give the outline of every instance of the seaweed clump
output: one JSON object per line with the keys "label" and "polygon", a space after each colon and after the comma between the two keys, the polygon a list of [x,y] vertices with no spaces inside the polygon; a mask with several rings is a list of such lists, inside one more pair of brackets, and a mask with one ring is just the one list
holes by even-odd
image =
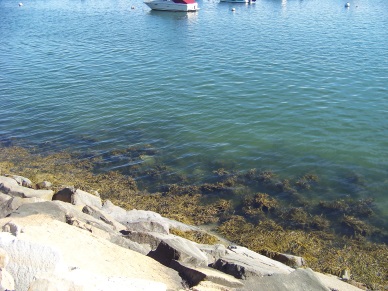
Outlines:
{"label": "seaweed clump", "polygon": [[340,214],[347,215],[351,215],[361,217],[371,217],[374,213],[373,208],[373,204],[374,200],[371,198],[355,200],[348,198],[350,199],[340,199],[332,201],[321,201],[318,206],[323,210],[332,214],[336,215]]}
{"label": "seaweed clump", "polygon": [[[30,178],[35,183],[45,180],[52,182],[54,192],[66,186],[73,186],[89,192],[98,191],[103,200],[109,199],[115,204],[127,209],[141,209],[155,211],[166,217],[191,225],[219,224],[218,232],[227,239],[263,254],[288,253],[304,257],[307,265],[315,270],[329,273],[339,276],[346,270],[351,271],[351,279],[362,282],[370,289],[383,289],[387,287],[388,249],[387,244],[368,241],[372,237],[379,237],[386,241],[386,232],[371,225],[370,221],[376,216],[371,199],[356,200],[346,199],[331,201],[323,201],[314,205],[302,197],[299,192],[312,191],[319,179],[309,173],[296,180],[280,179],[271,170],[261,171],[253,169],[245,173],[236,173],[222,169],[214,172],[215,176],[211,182],[187,185],[188,177],[174,173],[171,168],[157,162],[152,156],[156,153],[152,150],[130,149],[114,153],[112,159],[120,164],[124,158],[135,163],[122,171],[101,171],[101,166],[108,156],[82,156],[67,152],[60,152],[48,155],[43,155],[34,150],[17,147],[1,148],[0,155],[0,164],[1,174],[14,173]],[[214,237],[200,233],[173,231],[173,233],[201,243],[213,243]],[[148,177],[153,187],[141,187],[141,177]],[[146,168],[136,163],[140,161],[147,162]]]}
{"label": "seaweed clump", "polygon": [[346,270],[350,270],[351,274],[351,281],[363,282],[367,288],[378,290],[386,288],[388,280],[387,270],[388,262],[388,246],[384,244],[372,243],[359,236],[351,237],[340,237],[332,233],[320,231],[308,232],[301,230],[289,229],[285,229],[280,225],[272,220],[262,221],[256,224],[250,222],[241,216],[232,216],[218,227],[218,231],[226,238],[260,253],[265,254],[287,253],[303,257],[309,267],[317,271],[329,273],[339,276]]}

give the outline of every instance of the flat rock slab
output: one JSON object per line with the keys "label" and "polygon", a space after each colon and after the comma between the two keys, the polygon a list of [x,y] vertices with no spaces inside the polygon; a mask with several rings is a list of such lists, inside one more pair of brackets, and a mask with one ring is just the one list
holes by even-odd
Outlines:
{"label": "flat rock slab", "polygon": [[206,254],[207,254],[209,263],[213,263],[215,262],[219,259],[225,256],[227,251],[226,247],[224,245],[220,244],[209,245],[205,244],[199,244],[199,246],[200,250]]}
{"label": "flat rock slab", "polygon": [[180,222],[163,217],[159,214],[155,212],[135,209],[127,211],[124,209],[115,205],[108,200],[102,206],[103,211],[109,214],[118,221],[123,224],[127,226],[130,230],[134,231],[145,232],[157,232],[165,234],[168,234],[170,229],[173,228],[185,231],[195,230],[199,231],[200,229],[196,227],[187,225]]}
{"label": "flat rock slab", "polygon": [[21,205],[19,208],[10,214],[10,217],[26,217],[32,215],[41,214],[45,214],[50,216],[54,219],[63,222],[69,222],[70,219],[75,219],[79,221],[89,225],[107,232],[110,232],[115,230],[113,225],[97,219],[83,212],[72,205],[61,201],[44,201],[46,202],[41,202],[26,204]]}
{"label": "flat rock slab", "polygon": [[1,203],[0,201],[0,216],[1,218],[5,217],[13,212],[17,209],[24,204],[28,204],[47,201],[45,199],[39,198],[34,197],[30,198],[12,197],[7,195],[10,199]]}
{"label": "flat rock slab", "polygon": [[317,272],[314,272],[317,277],[327,286],[332,290],[345,291],[362,291],[364,290],[357,287],[340,280],[339,278],[333,275],[328,275]]}
{"label": "flat rock slab", "polygon": [[149,256],[168,267],[173,259],[175,260],[196,266],[208,266],[208,260],[207,255],[200,250],[198,244],[194,242],[181,237],[170,234],[153,233],[149,232],[148,233],[142,232],[128,232],[127,237],[131,240],[141,244],[149,244],[152,250],[148,255]]}
{"label": "flat rock slab", "polygon": [[[21,205],[18,209],[11,213],[10,213],[9,217],[27,217],[31,215],[45,214],[56,220],[60,221],[87,231],[98,237],[104,238],[116,244],[143,254],[146,254],[152,249],[147,245],[142,246],[139,244],[123,237],[119,231],[125,229],[125,226],[117,222],[107,214],[102,213],[97,207],[89,206],[83,206],[84,213],[75,206],[71,204],[56,200],[58,201],[48,201]],[[91,213],[91,215],[86,213]]]}
{"label": "flat rock slab", "polygon": [[226,287],[222,285],[217,284],[210,281],[201,281],[198,285],[193,287],[191,290],[194,291],[235,291],[236,289],[234,288]]}
{"label": "flat rock slab", "polygon": [[52,199],[54,192],[51,190],[35,190],[30,188],[24,187],[19,185],[17,181],[12,178],[1,176],[0,177],[0,192],[9,195],[13,197],[30,198],[34,197],[43,199],[48,201],[52,200]]}
{"label": "flat rock slab", "polygon": [[222,286],[225,288],[227,287],[230,288],[242,287],[245,285],[241,281],[237,279],[232,276],[208,267],[196,267],[181,263],[177,261],[171,261],[170,267],[178,271],[181,276],[192,286],[194,287],[198,285],[203,281],[209,281]]}
{"label": "flat rock slab", "polygon": [[30,285],[29,291],[55,290],[58,291],[104,291],[108,290],[121,291],[166,291],[167,289],[165,284],[148,280],[132,278],[110,277],[106,277],[94,274],[90,272],[80,269],[75,269],[65,273],[57,274],[44,273],[38,274]]}
{"label": "flat rock slab", "polygon": [[0,247],[6,251],[10,259],[7,269],[14,279],[16,290],[24,291],[28,290],[30,283],[38,272],[62,272],[68,270],[59,251],[52,247],[37,242],[33,242],[22,238],[16,237],[6,232],[4,232],[0,234]]}
{"label": "flat rock slab", "polygon": [[[53,219],[49,216],[43,215],[31,215],[27,217],[8,217],[0,220],[0,227],[1,227],[11,222],[23,231],[19,234],[17,238],[58,250],[66,265],[71,269],[79,268],[100,276],[107,277],[117,277],[142,279],[161,283],[166,285],[167,289],[172,290],[178,290],[182,288],[181,279],[176,271],[166,267],[146,256],[122,247],[116,245],[104,239],[94,236],[90,233],[62,222]],[[29,261],[24,264],[25,268],[29,268]]]}
{"label": "flat rock slab", "polygon": [[275,274],[289,274],[295,270],[281,263],[259,254],[248,249],[244,247],[237,246],[233,246],[228,248],[225,255],[221,257],[209,266],[231,275],[239,279],[246,279],[253,276],[271,276]]}
{"label": "flat rock slab", "polygon": [[257,277],[252,277],[245,282],[245,286],[242,288],[237,288],[237,290],[254,290],[277,291],[331,291],[315,274],[311,269],[298,269],[293,272],[287,275],[283,274],[274,274],[273,276]]}

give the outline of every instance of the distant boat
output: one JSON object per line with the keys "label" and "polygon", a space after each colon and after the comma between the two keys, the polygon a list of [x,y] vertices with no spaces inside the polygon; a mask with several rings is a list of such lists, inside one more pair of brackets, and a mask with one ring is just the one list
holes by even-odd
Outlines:
{"label": "distant boat", "polygon": [[143,2],[148,6],[153,10],[170,11],[177,11],[190,12],[199,10],[198,3],[194,0],[152,0],[154,1],[149,1]]}
{"label": "distant boat", "polygon": [[220,0],[220,2],[236,3],[252,3],[256,1],[257,0]]}

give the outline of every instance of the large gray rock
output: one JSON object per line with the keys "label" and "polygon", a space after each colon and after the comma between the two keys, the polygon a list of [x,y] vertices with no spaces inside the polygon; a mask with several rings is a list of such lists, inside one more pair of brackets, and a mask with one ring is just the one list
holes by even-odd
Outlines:
{"label": "large gray rock", "polygon": [[113,229],[119,231],[125,230],[128,228],[127,227],[115,220],[113,217],[106,213],[101,210],[101,209],[94,206],[87,206],[89,205],[82,207],[82,212],[91,216],[100,221],[102,221],[107,224],[112,226]]}
{"label": "large gray rock", "polygon": [[104,291],[108,290],[121,291],[145,291],[149,290],[158,291],[166,291],[167,288],[165,284],[143,279],[112,277],[107,277],[92,273],[88,271],[80,269],[74,269],[66,273],[58,274],[52,274],[48,273],[38,274],[30,285],[28,291],[40,291],[44,290],[67,291],[69,290],[74,291]]}
{"label": "large gray rock", "polygon": [[12,198],[12,196],[5,194],[1,192],[0,193],[0,205],[4,204],[6,202]]}
{"label": "large gray rock", "polygon": [[208,266],[208,257],[199,249],[199,245],[196,243],[181,237],[170,234],[168,235],[159,233],[131,232],[130,231],[125,235],[131,240],[141,244],[149,244],[152,250],[148,255],[163,264],[169,266],[172,260],[176,260],[180,262],[197,266]]}
{"label": "large gray rock", "polygon": [[12,199],[12,197],[6,194],[0,192],[0,218],[4,217],[8,214],[9,214],[8,208],[7,204],[10,199]]}
{"label": "large gray rock", "polygon": [[22,205],[27,204],[41,202],[47,201],[44,199],[35,197],[29,198],[14,197],[8,196],[10,199],[7,200],[7,201],[0,204],[0,218],[6,217],[8,215],[13,212]]}
{"label": "large gray rock", "polygon": [[199,244],[199,246],[200,250],[208,256],[208,262],[210,263],[214,263],[219,259],[225,256],[227,252],[227,250],[225,246],[221,244],[208,245],[206,244]]}
{"label": "large gray rock", "polygon": [[16,175],[12,175],[6,174],[8,175],[4,175],[13,179],[21,186],[25,187],[32,188],[32,181],[27,178],[22,176]]}
{"label": "large gray rock", "polygon": [[15,284],[16,290],[21,291],[28,290],[28,288],[35,275],[40,272],[62,272],[67,270],[67,268],[60,253],[56,249],[42,244],[36,243],[19,238],[21,237],[16,237],[9,233],[5,232],[0,233],[0,247],[4,249],[10,257],[10,261],[7,267],[7,269],[15,280]]}
{"label": "large gray rock", "polygon": [[52,199],[54,192],[51,190],[35,190],[30,188],[24,187],[19,185],[16,180],[13,179],[8,177],[0,176],[0,192],[9,195],[13,197],[30,198],[34,197],[39,198],[50,201]]}
{"label": "large gray rock", "polygon": [[165,234],[168,234],[170,229],[173,228],[178,229],[184,231],[196,230],[200,230],[199,228],[181,223],[177,221],[166,218],[155,212],[135,209],[127,211],[120,207],[116,206],[108,200],[107,200],[102,207],[103,211],[109,214],[118,221],[123,224],[126,225],[129,230],[141,232],[157,232]]}
{"label": "large gray rock", "polygon": [[[10,262],[7,268],[12,264],[14,254],[4,247],[5,245],[14,250],[15,255],[20,255],[20,250],[25,249],[34,250],[36,245],[42,249],[37,251],[39,257],[35,258],[34,252],[31,257],[30,252],[21,258],[23,269],[35,271],[40,269],[35,266],[35,261],[41,265],[40,268],[46,266],[48,270],[40,270],[43,272],[54,274],[58,274],[61,279],[70,270],[82,269],[101,278],[125,278],[129,279],[133,278],[162,283],[166,286],[168,290],[178,290],[182,287],[181,283],[181,279],[176,271],[166,267],[152,259],[148,257],[116,245],[104,239],[94,236],[91,233],[53,219],[50,216],[38,214],[25,217],[8,217],[0,220],[0,228],[12,222],[22,230],[16,238],[9,234],[3,233],[12,239],[14,242],[0,245],[5,249],[10,256]],[[66,265],[65,269],[53,271],[57,265],[63,259]],[[60,256],[55,252],[51,255],[45,248],[53,250],[57,250]],[[29,246],[26,248],[16,243],[21,241]],[[17,275],[19,280],[22,273],[18,271]],[[21,288],[16,287],[17,290],[26,290]],[[106,290],[116,290],[107,288]]]}
{"label": "large gray rock", "polygon": [[24,217],[37,214],[46,214],[50,216],[54,219],[62,222],[69,223],[76,221],[81,222],[92,227],[97,228],[106,232],[115,231],[114,227],[110,224],[86,214],[81,211],[75,207],[67,203],[60,201],[44,201],[46,202],[41,202],[29,204],[23,204],[16,210],[9,215],[11,217]]}
{"label": "large gray rock", "polygon": [[298,269],[289,274],[274,274],[273,276],[257,277],[252,277],[244,282],[244,288],[239,288],[236,290],[254,290],[277,291],[331,291],[314,273],[311,269]]}
{"label": "large gray rock", "polygon": [[53,196],[52,200],[58,200],[80,206],[93,206],[101,209],[102,207],[102,203],[101,198],[97,196],[81,190],[80,189],[76,189],[72,187],[68,187],[59,191]]}
{"label": "large gray rock", "polygon": [[337,277],[333,275],[318,273],[319,272],[314,272],[315,275],[321,280],[323,284],[333,291],[335,290],[340,291],[360,291],[364,290],[352,285],[345,282],[341,280]]}
{"label": "large gray rock", "polygon": [[241,281],[229,275],[208,267],[196,267],[189,265],[173,260],[169,266],[177,271],[178,271],[182,278],[183,278],[188,282],[190,286],[194,286],[198,285],[202,281],[210,281],[219,285],[226,287],[234,288],[238,287],[242,287],[245,285]]}
{"label": "large gray rock", "polygon": [[281,263],[259,254],[248,249],[244,247],[236,246],[230,246],[227,251],[226,254],[211,264],[209,266],[231,275],[239,279],[246,279],[253,276],[271,276],[275,274],[288,274],[295,270]]}
{"label": "large gray rock", "polygon": [[[150,251],[150,247],[146,245],[141,245],[125,238],[120,233],[122,225],[106,216],[102,219],[98,219],[81,211],[72,205],[68,203],[60,201],[47,201],[43,202],[30,204],[23,204],[16,210],[9,215],[9,217],[26,217],[39,214],[45,214],[56,220],[63,222],[87,231],[94,235],[108,240],[113,243],[140,253],[146,254]],[[98,208],[90,207],[91,211]],[[18,232],[15,228],[14,232]]]}

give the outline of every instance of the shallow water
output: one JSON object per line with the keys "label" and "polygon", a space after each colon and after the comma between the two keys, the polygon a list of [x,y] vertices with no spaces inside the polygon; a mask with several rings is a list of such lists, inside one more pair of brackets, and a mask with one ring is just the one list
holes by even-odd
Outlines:
{"label": "shallow water", "polygon": [[[90,1],[42,0],[26,1],[20,8],[14,0],[0,0],[0,138],[5,144],[10,140],[27,145],[37,145],[44,151],[67,149],[99,155],[109,154],[113,150],[137,146],[141,148],[149,145],[157,151],[156,159],[172,167],[175,172],[187,175],[195,181],[206,181],[214,169],[223,168],[244,171],[253,168],[274,170],[280,177],[298,177],[310,172],[319,176],[319,187],[308,198],[315,200],[348,197],[358,198],[373,197],[382,211],[388,216],[388,155],[388,2],[383,0],[352,1],[349,9],[344,8],[344,0],[317,1],[258,0],[254,5],[221,3],[199,0],[200,12],[188,14],[150,11],[141,1]],[[127,168],[128,160],[108,160],[101,166],[103,170]]]}

